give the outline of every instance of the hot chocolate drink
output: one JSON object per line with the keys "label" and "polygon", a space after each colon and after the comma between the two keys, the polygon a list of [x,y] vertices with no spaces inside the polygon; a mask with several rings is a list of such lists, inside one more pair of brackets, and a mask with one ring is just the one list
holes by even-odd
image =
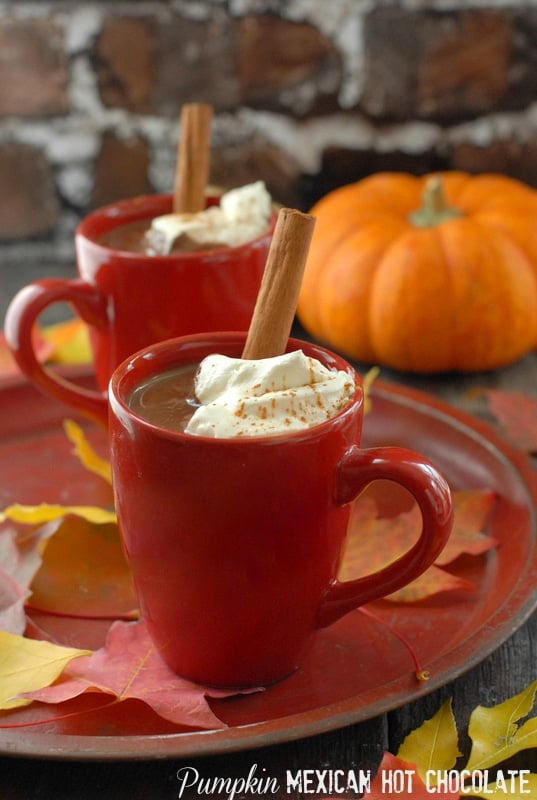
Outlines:
{"label": "hot chocolate drink", "polygon": [[146,419],[153,424],[171,430],[184,431],[190,420],[196,408],[199,404],[195,398],[194,380],[200,364],[189,364],[157,375],[134,389],[129,399],[128,404],[131,410],[137,415]]}
{"label": "hot chocolate drink", "polygon": [[[151,220],[142,219],[115,228],[108,231],[99,238],[99,243],[111,249],[149,255],[158,253],[157,249],[152,246],[151,241],[147,236],[151,226]],[[228,245],[216,242],[199,242],[184,234],[174,240],[168,254],[208,251],[213,249],[230,247]]]}
{"label": "hot chocolate drink", "polygon": [[352,377],[344,371],[328,369],[316,359],[306,356],[301,349],[275,357],[253,360],[241,359],[215,354],[207,356],[200,364],[192,364],[158,374],[134,389],[129,399],[129,406],[132,411],[161,427],[190,434],[221,438],[283,434],[317,425],[336,415],[349,404],[356,390]]}
{"label": "hot chocolate drink", "polygon": [[211,203],[205,210],[194,213],[170,213],[150,219],[143,219],[117,226],[103,234],[99,239],[99,243],[111,249],[151,255],[167,255],[181,253],[208,251],[220,248],[236,247],[256,239],[267,231],[273,213],[271,198],[262,180],[251,184],[228,191],[220,197],[219,203]]}

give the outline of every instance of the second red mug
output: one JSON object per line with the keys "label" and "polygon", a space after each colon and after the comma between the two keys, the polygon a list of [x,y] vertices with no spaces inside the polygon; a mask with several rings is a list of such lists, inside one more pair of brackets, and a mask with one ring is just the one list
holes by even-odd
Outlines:
{"label": "second red mug", "polygon": [[[258,293],[276,218],[274,214],[266,234],[241,246],[167,255],[150,255],[111,248],[100,243],[99,238],[113,229],[144,219],[149,220],[172,211],[172,195],[149,195],[119,202],[93,212],[80,223],[75,236],[78,279],[47,278],[34,282],[19,291],[9,306],[5,322],[6,341],[23,373],[39,388],[66,405],[106,425],[107,419],[107,386],[114,368],[127,357],[145,346],[172,337],[202,331],[229,330],[247,330]],[[84,389],[44,368],[35,353],[31,330],[39,316],[49,305],[67,301],[88,325],[98,390],[94,391]],[[208,205],[218,204],[218,197],[208,197]]]}

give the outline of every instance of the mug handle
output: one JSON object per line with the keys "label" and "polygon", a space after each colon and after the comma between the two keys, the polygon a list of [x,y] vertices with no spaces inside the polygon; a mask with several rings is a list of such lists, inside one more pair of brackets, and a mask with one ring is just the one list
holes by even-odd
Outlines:
{"label": "mug handle", "polygon": [[32,283],[22,289],[15,295],[8,308],[5,320],[4,330],[6,342],[16,362],[23,373],[31,382],[47,394],[105,426],[107,422],[107,399],[101,392],[83,388],[42,366],[35,353],[32,332],[38,317],[43,310],[54,303],[69,302],[84,321],[91,325],[100,326],[106,325],[108,320],[106,298],[97,287],[79,279],[46,278]]}
{"label": "mug handle", "polygon": [[339,463],[336,471],[335,501],[339,506],[353,501],[373,480],[386,479],[398,483],[410,492],[417,502],[422,514],[422,529],[418,541],[402,556],[377,572],[354,580],[341,582],[335,579],[328,588],[321,602],[317,618],[317,627],[323,627],[331,624],[350,611],[372,601],[386,596],[405,586],[425,571],[435,560],[446,543],[451,531],[453,519],[452,497],[446,481],[429,461],[410,450],[396,447],[384,447],[365,449],[354,446],[348,450]]}

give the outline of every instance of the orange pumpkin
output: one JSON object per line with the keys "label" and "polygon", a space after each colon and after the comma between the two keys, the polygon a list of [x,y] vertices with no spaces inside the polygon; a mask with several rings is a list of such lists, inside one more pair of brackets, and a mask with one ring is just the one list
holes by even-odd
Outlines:
{"label": "orange pumpkin", "polygon": [[304,328],[317,339],[356,360],[419,373],[487,370],[510,364],[537,346],[537,192],[511,178],[490,174],[475,176],[456,171],[417,177],[402,173],[380,173],[330,192],[312,208],[316,223],[298,305],[298,317]]}

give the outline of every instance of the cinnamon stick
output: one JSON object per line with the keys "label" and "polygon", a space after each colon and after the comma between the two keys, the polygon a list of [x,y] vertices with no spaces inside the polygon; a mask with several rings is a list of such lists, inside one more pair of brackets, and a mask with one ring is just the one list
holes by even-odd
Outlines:
{"label": "cinnamon stick", "polygon": [[213,111],[211,105],[197,103],[183,105],[180,123],[181,127],[179,139],[173,201],[173,209],[175,213],[195,213],[204,210],[206,204],[205,197],[205,192],[208,181],[210,162],[210,148],[211,126]]}
{"label": "cinnamon stick", "polygon": [[243,359],[258,359],[280,355],[285,352],[292,325],[306,261],[315,222],[314,217],[294,209],[282,208],[279,212],[261,284],[242,355]]}

